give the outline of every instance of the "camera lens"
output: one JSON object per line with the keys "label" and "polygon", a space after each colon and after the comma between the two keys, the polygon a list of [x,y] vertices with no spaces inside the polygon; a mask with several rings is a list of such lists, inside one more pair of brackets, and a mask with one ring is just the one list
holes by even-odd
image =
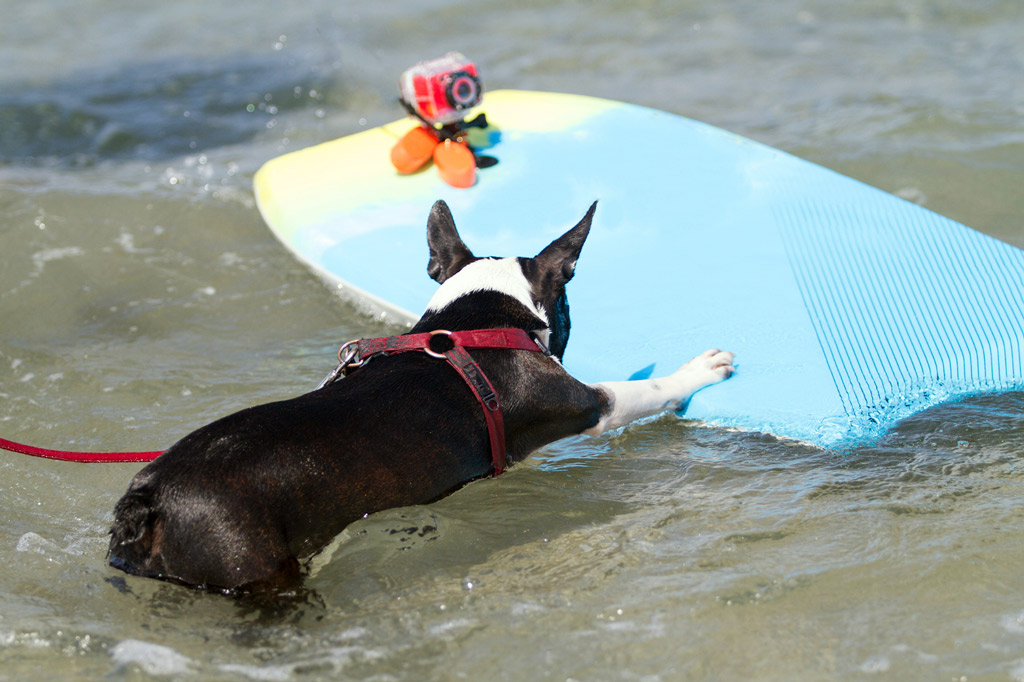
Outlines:
{"label": "camera lens", "polygon": [[469,108],[479,103],[480,99],[480,84],[478,78],[467,72],[461,71],[451,74],[446,90],[446,96],[450,105],[457,110]]}

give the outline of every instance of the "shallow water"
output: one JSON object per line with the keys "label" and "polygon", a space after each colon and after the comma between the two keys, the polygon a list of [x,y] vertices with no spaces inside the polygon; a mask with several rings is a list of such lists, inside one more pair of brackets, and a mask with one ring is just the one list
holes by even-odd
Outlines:
{"label": "shallow water", "polygon": [[[790,1],[536,3],[524,2],[307,3],[301,7],[219,2],[129,3],[94,0],[26,4],[0,0],[0,413],[0,435],[44,446],[86,449],[158,449],[210,419],[243,406],[308,390],[326,373],[338,342],[393,329],[348,307],[277,244],[262,224],[251,199],[251,173],[277,154],[395,119],[396,75],[417,60],[457,47],[479,62],[486,86],[577,92],[631,101],[695,117],[824,164],[1024,248],[1024,15],[1017,0]],[[548,448],[498,480],[478,482],[431,506],[393,510],[356,523],[315,567],[304,600],[272,610],[120,574],[103,561],[112,506],[139,465],[77,465],[0,455],[0,680],[67,678],[261,680],[369,679],[726,680],[1024,680],[1024,395],[1017,392],[941,406],[905,421],[874,446],[838,453],[666,418],[597,439],[573,439]]]}

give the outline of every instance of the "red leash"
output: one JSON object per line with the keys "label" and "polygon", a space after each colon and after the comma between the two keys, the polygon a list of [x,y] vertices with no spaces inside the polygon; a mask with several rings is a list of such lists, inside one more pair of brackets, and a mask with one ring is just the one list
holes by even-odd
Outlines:
{"label": "red leash", "polygon": [[54,450],[35,447],[0,438],[0,449],[32,456],[58,460],[85,463],[148,462],[157,458],[163,451],[147,452],[85,452]]}
{"label": "red leash", "polygon": [[[482,407],[487,426],[495,476],[506,469],[504,425],[500,401],[490,381],[466,349],[509,349],[548,352],[525,330],[514,329],[491,329],[453,332],[445,330],[400,336],[349,341],[339,349],[339,365],[317,388],[331,383],[347,372],[358,368],[375,356],[411,351],[422,351],[433,357],[447,360],[467,384]],[[87,452],[55,450],[35,447],[0,438],[0,449],[26,455],[58,460],[85,463],[149,462],[161,455],[163,451],[141,452]]]}

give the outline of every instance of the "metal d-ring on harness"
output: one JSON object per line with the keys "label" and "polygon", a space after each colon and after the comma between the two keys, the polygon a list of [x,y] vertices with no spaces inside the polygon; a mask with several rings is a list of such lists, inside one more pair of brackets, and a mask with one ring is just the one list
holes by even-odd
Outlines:
{"label": "metal d-ring on harness", "polygon": [[506,467],[504,424],[500,400],[492,384],[467,349],[499,349],[522,350],[550,353],[533,335],[519,328],[504,328],[463,331],[436,330],[432,332],[371,339],[356,339],[343,344],[338,352],[339,364],[317,387],[317,391],[340,379],[349,372],[362,366],[375,356],[414,351],[421,351],[432,357],[446,360],[459,374],[467,384],[482,407],[488,430],[494,475],[502,473]]}

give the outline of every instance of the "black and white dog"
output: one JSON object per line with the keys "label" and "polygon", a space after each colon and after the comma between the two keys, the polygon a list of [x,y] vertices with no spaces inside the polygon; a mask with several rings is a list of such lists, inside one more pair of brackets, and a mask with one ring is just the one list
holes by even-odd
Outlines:
{"label": "black and white dog", "polygon": [[[350,375],[297,398],[246,409],[201,428],[180,440],[137,474],[115,508],[109,551],[110,564],[129,573],[227,592],[288,588],[301,578],[300,561],[322,549],[352,521],[383,509],[431,502],[476,479],[501,470],[505,454],[514,463],[541,446],[572,434],[597,434],[662,411],[681,408],[697,390],[732,376],[733,355],[716,350],[706,351],[666,378],[585,385],[568,374],[560,363],[571,329],[565,290],[589,230],[596,203],[582,221],[533,258],[476,258],[459,237],[446,203],[436,202],[427,223],[430,276],[441,284],[410,335],[375,341],[390,343],[441,330],[454,332],[501,329],[530,334],[537,346],[485,347],[473,351],[470,374],[438,359],[448,351],[382,353]],[[492,429],[487,405],[499,401],[504,434]]]}

